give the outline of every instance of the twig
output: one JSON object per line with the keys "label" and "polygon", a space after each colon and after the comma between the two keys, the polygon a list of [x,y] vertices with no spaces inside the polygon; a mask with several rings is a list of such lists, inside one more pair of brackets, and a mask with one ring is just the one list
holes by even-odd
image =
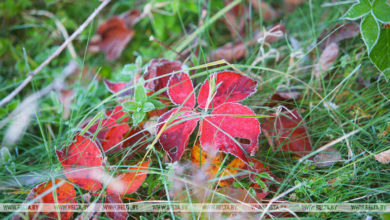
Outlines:
{"label": "twig", "polygon": [[111,0],[104,0],[84,22],[80,26],[69,38],[65,40],[63,44],[51,55],[39,66],[33,71],[29,73],[26,79],[13,91],[6,97],[0,101],[0,107],[3,106],[13,99],[32,79],[37,74],[55,58],[66,48],[68,44],[72,42],[91,22],[99,13]]}

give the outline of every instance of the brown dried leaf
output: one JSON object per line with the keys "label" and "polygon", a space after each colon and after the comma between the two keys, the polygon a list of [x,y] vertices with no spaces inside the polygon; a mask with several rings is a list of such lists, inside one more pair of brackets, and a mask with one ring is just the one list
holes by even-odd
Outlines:
{"label": "brown dried leaf", "polygon": [[285,5],[286,3],[287,10],[288,12],[292,12],[295,8],[306,1],[307,0],[284,0]]}
{"label": "brown dried leaf", "polygon": [[274,107],[280,104],[288,108],[293,108],[293,105],[290,103],[294,103],[297,100],[301,98],[302,94],[300,92],[290,91],[281,91],[274,94],[273,94],[269,101],[265,105],[270,107]]}
{"label": "brown dried leaf", "polygon": [[119,17],[125,21],[127,27],[130,28],[132,27],[139,21],[141,13],[138,9],[134,9],[129,11],[128,11],[120,15]]}
{"label": "brown dried leaf", "polygon": [[265,32],[260,32],[256,34],[253,40],[247,43],[247,46],[243,43],[238,43],[234,44],[230,42],[224,45],[211,53],[209,61],[224,59],[229,62],[236,61],[245,57],[247,53],[247,47],[252,45],[256,43],[255,39],[256,40],[270,44],[274,43],[274,42],[283,37],[285,30],[284,25],[277,24],[272,27],[264,33]]}
{"label": "brown dried leaf", "polygon": [[269,4],[263,1],[253,0],[251,2],[254,9],[255,9],[256,13],[259,11],[261,11],[262,18],[266,21],[271,21],[275,19],[281,15],[273,9]]}
{"label": "brown dried leaf", "polygon": [[375,159],[379,162],[383,164],[387,164],[390,163],[390,149],[388,150],[387,150],[376,155],[375,154]]}
{"label": "brown dried leaf", "polygon": [[337,24],[336,26],[327,29],[320,34],[320,36],[317,41],[319,43],[318,47],[322,50],[328,45],[333,42],[337,43],[346,39],[349,39],[354,37],[358,35],[360,31],[360,28],[358,24],[354,23],[348,23],[346,24]]}
{"label": "brown dried leaf", "polygon": [[331,166],[335,163],[341,160],[341,155],[339,151],[332,147],[330,147],[316,155],[313,159],[314,163],[318,166],[316,167],[326,167]]}
{"label": "brown dried leaf", "polygon": [[99,26],[97,32],[99,36],[98,38],[92,41],[89,50],[93,52],[103,51],[106,55],[106,60],[114,60],[118,58],[121,54],[123,50],[129,42],[134,35],[134,31],[127,28],[125,21],[121,18],[117,17],[113,17]]}
{"label": "brown dried leaf", "polygon": [[[245,25],[246,21],[248,18],[249,10],[249,6],[242,3],[235,6],[225,14],[224,22],[229,30],[233,38],[237,38],[237,34],[244,35],[246,26]],[[254,0],[250,0],[250,4],[251,4],[256,14],[259,10],[264,21],[270,21],[278,17],[279,15],[270,5],[262,1]],[[225,0],[225,6],[230,4],[233,0]]]}
{"label": "brown dried leaf", "polygon": [[[247,17],[247,12],[246,14],[247,8],[242,4],[238,4],[235,6],[225,14],[225,17],[224,22],[229,30],[233,38],[237,38],[237,32],[239,35],[243,35],[245,31],[245,21]],[[226,0],[224,5],[229,5],[232,1],[233,0]]]}
{"label": "brown dried leaf", "polygon": [[244,58],[246,55],[246,49],[244,44],[243,43],[239,43],[235,45],[231,44],[233,43],[228,43],[223,46],[212,52],[210,56],[211,58],[211,60],[217,60],[224,59],[229,62],[231,62]]}
{"label": "brown dried leaf", "polygon": [[[337,58],[339,53],[339,48],[337,44],[333,42],[332,42],[324,49],[320,57],[319,62],[315,67],[314,73],[317,78],[321,76],[321,73],[328,71],[333,65]],[[325,76],[324,74],[323,78]]]}

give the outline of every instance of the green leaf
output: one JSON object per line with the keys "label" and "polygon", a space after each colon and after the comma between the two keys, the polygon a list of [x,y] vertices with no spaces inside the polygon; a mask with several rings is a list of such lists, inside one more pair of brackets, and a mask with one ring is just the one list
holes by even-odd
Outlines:
{"label": "green leaf", "polygon": [[128,102],[125,102],[122,104],[125,110],[131,112],[136,112],[140,111],[140,110],[142,106],[140,103],[131,101],[126,101]]}
{"label": "green leaf", "polygon": [[142,66],[142,57],[141,56],[137,56],[135,63],[135,64],[137,68],[141,68]]}
{"label": "green leaf", "polygon": [[389,28],[385,28],[381,30],[380,36],[377,43],[371,51],[369,55],[371,60],[379,70],[383,72],[387,77],[390,77],[390,30]]}
{"label": "green leaf", "polygon": [[147,100],[147,96],[146,91],[144,87],[144,83],[143,80],[140,80],[139,84],[136,86],[135,93],[135,101],[142,103],[143,103]]}
{"label": "green leaf", "polygon": [[361,32],[364,42],[369,50],[370,52],[377,42],[380,34],[380,28],[379,24],[375,18],[371,13],[364,18],[362,19],[361,26]]}
{"label": "green leaf", "polygon": [[143,112],[148,112],[154,110],[155,108],[154,104],[150,102],[147,102],[143,104],[142,109]]}
{"label": "green leaf", "polygon": [[383,23],[390,23],[390,5],[388,2],[388,0],[374,0],[372,8],[373,13],[376,18]]}
{"label": "green leaf", "polygon": [[163,103],[159,101],[154,99],[150,99],[149,101],[156,107],[154,108],[161,109],[166,107],[164,103],[163,105]]}
{"label": "green leaf", "polygon": [[353,20],[355,20],[362,17],[371,11],[371,5],[369,1],[370,0],[361,0],[357,3],[353,4],[349,10],[348,10],[344,16],[344,19]]}
{"label": "green leaf", "polygon": [[144,112],[134,112],[132,115],[133,125],[136,126],[143,121],[146,115],[146,113]]}
{"label": "green leaf", "polygon": [[114,75],[115,80],[120,81],[122,81],[127,82],[132,80],[136,74],[137,72],[137,68],[136,64],[125,64],[122,69]]}

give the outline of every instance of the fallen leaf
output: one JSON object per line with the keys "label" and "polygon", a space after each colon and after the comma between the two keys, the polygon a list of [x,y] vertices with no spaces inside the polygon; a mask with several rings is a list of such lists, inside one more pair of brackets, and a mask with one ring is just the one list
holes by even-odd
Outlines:
{"label": "fallen leaf", "polygon": [[332,147],[330,147],[323,151],[322,151],[316,155],[313,159],[313,160],[317,167],[327,167],[331,166],[335,163],[341,160],[341,155],[339,151]]}
{"label": "fallen leaf", "polygon": [[82,188],[93,192],[103,188],[99,178],[99,174],[103,172],[103,159],[102,154],[99,148],[96,143],[89,139],[88,137],[77,135],[75,138],[75,142],[68,146],[64,147],[60,150],[56,152],[58,158],[63,167],[64,173],[68,180],[76,184]]}
{"label": "fallen leaf", "polygon": [[387,150],[375,155],[375,159],[379,162],[383,164],[387,164],[390,163],[390,149],[388,150]]}
{"label": "fallen leaf", "polygon": [[181,158],[188,143],[190,136],[196,127],[199,117],[189,108],[183,107],[181,108],[175,108],[167,112],[160,117],[158,123],[159,124],[157,133],[159,133],[165,123],[172,117],[176,117],[166,128],[163,132],[159,139],[159,142],[163,148],[168,154],[173,161],[177,161]]}
{"label": "fallen leaf", "polygon": [[[243,5],[245,4],[236,4],[232,9],[225,13],[225,17],[224,22],[226,26],[229,30],[231,34],[232,37],[235,38],[237,37],[237,32],[239,36],[240,35],[244,34],[245,30],[245,23],[247,16],[247,12],[246,14],[247,8]],[[224,0],[225,6],[226,6],[232,3],[232,0]]]}
{"label": "fallen leaf", "polygon": [[287,11],[290,12],[291,12],[298,6],[306,1],[307,0],[284,0],[284,4],[285,3],[287,7]]}
{"label": "fallen leaf", "polygon": [[188,74],[186,73],[180,73],[178,74],[172,75],[168,83],[168,94],[172,102],[177,105],[183,105],[184,107],[193,108],[195,107],[195,97],[194,88],[191,80]]}
{"label": "fallen leaf", "polygon": [[240,174],[238,173],[243,172],[243,170],[247,168],[247,164],[245,162],[238,158],[234,158],[223,170],[221,173],[220,177],[230,177],[232,178],[221,180],[219,182],[219,186],[231,186],[235,180],[235,179],[239,178],[243,178],[241,177],[235,177],[235,175]]}
{"label": "fallen leaf", "polygon": [[[126,206],[122,201],[119,194],[112,193],[108,193],[106,197],[105,202],[109,205],[113,206],[117,208],[117,210],[126,210]],[[117,220],[127,220],[129,216],[129,214],[125,211],[115,211],[111,212],[107,210],[109,210],[108,208],[105,213],[110,219]]]}
{"label": "fallen leaf", "polygon": [[147,162],[140,163],[133,167],[128,168],[128,172],[124,173],[120,175],[110,182],[110,183],[107,187],[107,192],[111,194],[117,194],[122,195],[127,194],[131,194],[138,190],[138,189],[142,184],[145,180],[148,174],[144,171],[148,171],[148,166],[149,168],[150,161],[145,161]]}
{"label": "fallen leaf", "polygon": [[[168,83],[169,80],[171,76],[170,73],[171,73],[182,70],[183,68],[182,63],[179,61],[173,61],[165,59],[154,59],[150,61],[150,62],[144,75],[144,79],[147,81],[145,85],[145,88],[150,89],[153,93],[158,91],[167,87]],[[167,96],[167,90],[162,93],[165,96]]]}
{"label": "fallen leaf", "polygon": [[299,92],[291,91],[282,91],[274,93],[270,99],[265,105],[270,107],[274,107],[278,105],[282,105],[288,108],[292,108],[294,107],[293,104],[303,95]]}
{"label": "fallen leaf", "polygon": [[[198,96],[198,104],[200,108],[214,108],[224,103],[233,102],[237,102],[241,101],[245,99],[257,91],[257,82],[254,80],[244,75],[234,72],[226,71],[213,74],[204,83],[200,89]],[[215,94],[212,94],[212,100],[209,100],[210,85],[210,81],[212,81],[215,80],[215,85],[219,85],[216,89]],[[205,105],[209,102],[208,106]]]}
{"label": "fallen leaf", "polygon": [[220,165],[222,161],[222,153],[218,152],[212,153],[208,153],[201,149],[200,144],[198,143],[193,146],[191,153],[191,159],[192,163],[196,165],[200,168],[204,169],[207,174],[208,179],[214,179],[216,175],[219,169],[220,169]]}
{"label": "fallen leaf", "polygon": [[98,27],[97,33],[99,37],[93,40],[90,45],[89,49],[93,52],[103,51],[106,55],[106,59],[111,61],[117,59],[121,54],[123,50],[130,41],[134,34],[134,31],[127,28],[125,22],[122,18],[116,17],[112,17]]}
{"label": "fallen leaf", "polygon": [[135,9],[127,11],[126,12],[118,16],[125,21],[127,27],[130,28],[132,27],[139,21],[141,13],[138,9]]}
{"label": "fallen leaf", "polygon": [[[202,86],[199,93],[198,100],[199,107],[203,108],[211,106],[214,109],[211,115],[202,119],[202,130],[200,140],[202,148],[207,151],[221,151],[228,152],[239,157],[247,163],[246,154],[253,154],[256,149],[257,137],[260,133],[259,124],[256,118],[247,116],[256,114],[247,107],[233,102],[238,102],[248,97],[256,91],[257,82],[246,76],[233,72],[226,71],[213,74]],[[174,119],[170,127],[166,127],[159,138],[159,142],[173,161],[179,160],[183,154],[191,134],[197,126],[197,122],[200,118],[198,113],[193,109],[189,107],[177,107],[159,117],[159,131],[173,114],[176,118],[180,114],[180,118]],[[174,97],[174,102],[184,102],[183,97],[187,97],[191,98],[194,92],[192,83],[182,83],[182,88],[179,90],[172,90],[170,93],[170,98]],[[209,81],[214,83],[216,88],[214,93],[209,95]],[[215,126],[222,126],[222,132],[216,131]],[[188,82],[188,75],[181,75],[180,78],[184,77]],[[184,103],[188,106],[193,106],[194,102],[190,103]],[[247,122],[248,126],[241,126]],[[177,79],[177,76],[170,77]],[[177,92],[181,94],[171,94]],[[215,134],[219,134],[214,138]],[[234,140],[236,137],[238,141]]]}
{"label": "fallen leaf", "polygon": [[[257,42],[253,39],[245,44],[241,42],[235,43],[230,42],[215,50],[211,52],[210,57],[207,59],[210,61],[224,59],[229,62],[233,62],[239,60],[243,58],[247,55],[247,48],[250,47]],[[285,30],[284,26],[280,24],[275,25],[265,32],[261,31],[255,35],[254,39],[257,39],[258,42],[263,43],[271,44],[282,38],[284,36]]]}
{"label": "fallen leaf", "polygon": [[[63,204],[66,203],[77,203],[75,199],[76,195],[76,192],[72,184],[69,183],[62,179],[55,179],[54,182],[56,185],[61,184],[53,189],[53,182],[51,181],[45,182],[38,185],[33,188],[27,196],[26,201],[33,200],[39,196],[43,196],[37,201],[39,203],[52,203],[56,204],[56,202]],[[37,215],[41,215],[45,214],[47,218],[53,218],[58,219],[59,217],[57,212],[50,212],[44,211],[43,213],[33,213],[34,212],[29,213],[29,217],[32,219],[37,217]],[[61,219],[71,219],[73,212],[60,212]],[[48,191],[51,191],[44,196],[41,195]],[[56,195],[56,200],[53,195],[54,191]]]}
{"label": "fallen leaf", "polygon": [[[265,167],[263,163],[255,159],[250,159],[251,166],[247,165],[245,162],[238,158],[234,158],[226,167],[221,168],[223,157],[222,153],[216,152],[209,153],[205,151],[200,148],[199,143],[198,143],[193,146],[191,153],[191,159],[192,163],[196,165],[200,168],[206,173],[209,180],[217,178],[217,173],[221,169],[218,181],[219,186],[231,186],[235,180],[245,177],[254,177],[257,173],[261,173],[266,172],[272,176],[273,176],[267,167]],[[271,180],[265,180],[265,182],[269,182]],[[239,175],[239,173],[243,173]]]}
{"label": "fallen leaf", "polygon": [[262,124],[262,130],[268,141],[271,147],[276,151],[284,151],[293,153],[299,156],[304,156],[311,152],[312,150],[311,140],[307,131],[305,123],[302,118],[297,109],[290,111],[285,111],[280,113],[276,113],[272,114],[272,117],[266,119]]}
{"label": "fallen leaf", "polygon": [[229,153],[236,156],[247,163],[249,155],[253,155],[258,149],[258,139],[260,132],[260,124],[256,118],[251,116],[255,116],[255,113],[249,108],[243,105],[236,103],[225,103],[213,109],[210,116],[204,117],[201,133],[200,142],[203,149],[209,151],[212,149]]}
{"label": "fallen leaf", "polygon": [[319,62],[315,67],[314,73],[317,78],[324,77],[325,75],[321,73],[323,73],[327,72],[333,65],[337,58],[339,53],[339,48],[337,44],[333,42],[332,42],[324,49],[320,57]]}
{"label": "fallen leaf", "polygon": [[[114,94],[120,92],[121,92],[119,96],[120,97],[129,96],[133,96],[134,94],[134,88],[132,88],[130,87],[134,84],[131,82],[112,82],[106,79],[104,79],[104,83],[107,89],[108,90],[112,93]],[[126,91],[123,91],[124,90]]]}
{"label": "fallen leaf", "polygon": [[322,32],[317,40],[318,45],[317,46],[322,50],[331,43],[337,43],[344,40],[352,38],[356,36],[360,33],[360,27],[358,24],[354,23],[348,23],[344,24],[338,24],[333,27],[327,29]]}
{"label": "fallen leaf", "polygon": [[260,10],[261,15],[265,22],[266,21],[271,21],[279,17],[280,15],[271,5],[263,1],[253,0],[251,0],[251,3],[253,7],[257,14]]}
{"label": "fallen leaf", "polygon": [[[235,5],[232,9],[225,13],[225,19],[223,20],[226,26],[229,30],[231,34],[232,38],[237,38],[237,34],[238,35],[244,36],[245,33],[246,23],[249,18],[250,9],[248,4],[243,3]],[[280,15],[267,3],[262,1],[255,0],[251,0],[249,4],[251,4],[252,10],[261,15],[264,21],[269,21],[273,20]],[[225,6],[226,6],[232,3],[232,0],[224,0]]]}
{"label": "fallen leaf", "polygon": [[242,43],[238,43],[234,45],[232,43],[228,43],[214,51],[210,54],[210,61],[215,60],[225,59],[228,62],[232,62],[236,61],[245,57],[247,53],[247,50],[244,44]]}

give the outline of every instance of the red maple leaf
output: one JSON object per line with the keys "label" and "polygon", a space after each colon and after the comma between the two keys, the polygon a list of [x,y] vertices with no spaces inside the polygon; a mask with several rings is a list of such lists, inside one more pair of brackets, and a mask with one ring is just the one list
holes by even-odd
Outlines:
{"label": "red maple leaf", "polygon": [[[226,152],[235,155],[248,164],[247,154],[253,155],[257,149],[258,137],[260,133],[260,125],[256,118],[252,117],[256,114],[246,106],[236,103],[248,97],[256,91],[257,82],[246,76],[233,72],[226,71],[213,74],[205,82],[200,89],[197,101],[199,107],[205,110],[213,108],[211,114],[204,116],[195,110],[195,94],[191,79],[188,74],[183,72],[171,76],[168,82],[168,93],[172,102],[179,106],[167,112],[159,118],[158,133],[164,128],[159,139],[160,144],[170,157],[174,161],[180,160],[188,143],[190,136],[195,129],[199,120],[201,121],[201,130],[200,141],[202,148],[206,151],[214,150]],[[213,81],[217,87],[213,93],[210,92],[210,85]]]}
{"label": "red maple leaf", "polygon": [[[76,195],[76,192],[72,184],[61,179],[55,179],[54,182],[55,185],[53,185],[53,181],[44,182],[34,187],[30,192],[26,198],[26,201],[30,201],[34,199],[41,198],[36,202],[41,203],[49,204],[50,203],[54,204],[57,202],[61,204],[65,204],[68,203],[73,204],[77,203],[75,199]],[[38,215],[46,215],[45,217],[49,219],[59,219],[58,213],[55,211],[51,212],[44,209],[41,213],[36,213],[30,212],[28,216],[32,219],[37,219]],[[61,219],[71,219],[73,212],[60,212]],[[56,195],[56,200],[54,197],[54,192]],[[22,219],[17,217],[15,219]]]}

